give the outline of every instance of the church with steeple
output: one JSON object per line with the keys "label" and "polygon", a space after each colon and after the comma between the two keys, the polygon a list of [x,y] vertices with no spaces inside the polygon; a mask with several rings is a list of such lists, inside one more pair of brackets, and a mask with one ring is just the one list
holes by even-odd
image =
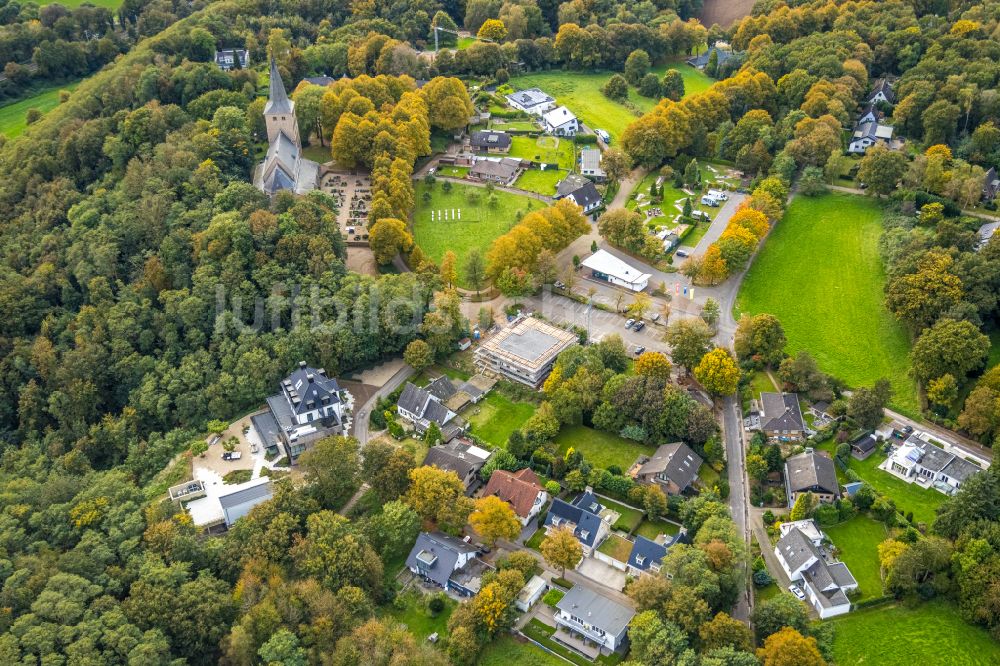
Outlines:
{"label": "church with steeple", "polygon": [[271,197],[282,189],[298,194],[304,194],[318,187],[320,165],[303,157],[298,125],[295,113],[295,102],[288,97],[275,61],[272,57],[270,64],[269,98],[264,110],[264,114],[269,147],[265,158],[256,170],[255,185]]}

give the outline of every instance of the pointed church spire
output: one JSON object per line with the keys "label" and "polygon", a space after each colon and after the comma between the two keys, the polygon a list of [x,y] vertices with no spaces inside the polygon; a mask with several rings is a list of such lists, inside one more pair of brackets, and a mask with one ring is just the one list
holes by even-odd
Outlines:
{"label": "pointed church spire", "polygon": [[269,100],[265,108],[265,114],[292,113],[292,105],[286,93],[285,88],[278,69],[276,61],[272,55],[270,63],[270,81]]}

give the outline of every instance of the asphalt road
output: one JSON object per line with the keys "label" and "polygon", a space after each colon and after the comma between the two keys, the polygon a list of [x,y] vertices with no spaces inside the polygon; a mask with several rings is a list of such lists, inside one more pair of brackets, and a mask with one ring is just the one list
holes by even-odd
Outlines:
{"label": "asphalt road", "polygon": [[[729,501],[732,518],[745,541],[749,544],[748,487],[745,471],[745,449],[743,443],[742,415],[738,397],[731,396],[724,399],[721,406],[723,431],[726,448],[728,479],[730,487]],[[733,608],[733,617],[748,623],[752,606],[748,588],[746,588]]]}
{"label": "asphalt road", "polygon": [[354,434],[362,447],[367,443],[369,435],[369,417],[379,398],[385,397],[391,393],[416,372],[410,365],[406,365],[394,375],[362,405],[355,410],[353,426]]}

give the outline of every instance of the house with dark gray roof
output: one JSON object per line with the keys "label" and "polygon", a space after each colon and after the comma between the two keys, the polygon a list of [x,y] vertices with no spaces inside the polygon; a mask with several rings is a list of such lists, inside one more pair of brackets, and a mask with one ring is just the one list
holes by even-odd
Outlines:
{"label": "house with dark gray roof", "polygon": [[235,521],[249,513],[253,507],[272,498],[273,494],[272,486],[269,478],[265,477],[238,486],[232,491],[219,497],[219,502],[222,509],[226,526],[230,527]]}
{"label": "house with dark gray roof", "polygon": [[892,84],[887,78],[880,78],[875,80],[871,90],[865,101],[866,104],[876,104],[878,103],[895,104],[895,96]]}
{"label": "house with dark gray roof", "polygon": [[485,567],[477,558],[478,548],[463,540],[440,532],[421,532],[407,558],[406,565],[412,573],[419,576],[426,582],[446,590],[455,592],[462,596],[472,596],[478,592],[481,575]]}
{"label": "house with dark gray roof", "polygon": [[806,452],[790,457],[785,461],[784,470],[788,503],[791,507],[799,495],[807,492],[811,493],[821,502],[830,503],[840,498],[841,494],[834,463],[832,459],[823,453],[807,450]]}
{"label": "house with dark gray roof", "polygon": [[987,201],[993,201],[1000,192],[1000,178],[995,167],[991,167],[984,176],[983,195],[983,199]]}
{"label": "house with dark gray roof", "polygon": [[306,77],[303,81],[309,83],[307,84],[316,85],[322,87],[326,87],[335,82],[336,80],[335,78],[325,75],[319,75],[321,76],[310,77]]}
{"label": "house with dark gray roof", "polygon": [[470,138],[470,144],[473,150],[477,152],[500,153],[506,153],[510,150],[512,143],[512,137],[509,133],[493,130],[474,131]]}
{"label": "house with dark gray roof", "polygon": [[602,205],[602,198],[593,181],[583,176],[576,174],[569,174],[557,183],[555,199],[568,198],[581,207],[584,213],[590,213]]}
{"label": "house with dark gray roof", "polygon": [[309,445],[326,436],[346,434],[349,423],[349,410],[350,394],[341,388],[335,378],[329,377],[324,369],[307,366],[302,360],[291,374],[281,381],[280,392],[267,398],[268,411],[251,417],[251,424],[269,454],[277,454],[281,450],[293,463]]}
{"label": "house with dark gray roof", "polygon": [[250,61],[249,52],[247,49],[235,48],[227,48],[215,51],[215,63],[222,71],[229,71],[233,69],[246,69]]}
{"label": "house with dark gray roof", "polygon": [[680,441],[660,446],[651,458],[643,462],[636,475],[636,480],[641,483],[660,486],[664,493],[676,495],[681,493],[691,485],[697,477],[703,459],[688,446]]}
{"label": "house with dark gray roof", "polygon": [[874,104],[868,104],[862,111],[857,120],[857,124],[870,123],[876,123],[884,116]]}
{"label": "house with dark gray roof", "polygon": [[463,483],[467,494],[474,492],[479,486],[479,472],[490,458],[492,452],[477,446],[470,441],[459,438],[446,443],[434,446],[429,449],[421,465],[428,466],[433,466],[443,470],[455,472]]}
{"label": "house with dark gray roof", "polygon": [[862,435],[851,442],[851,454],[855,459],[862,460],[866,459],[876,451],[879,439],[873,431]]}
{"label": "house with dark gray roof", "polygon": [[921,432],[913,432],[903,444],[893,450],[888,459],[878,467],[910,483],[914,483],[926,487],[933,487],[943,493],[951,495],[971,477],[982,471],[981,467],[959,455],[955,453],[956,449],[949,447],[945,449],[933,442],[928,434]]}
{"label": "house with dark gray roof", "polygon": [[658,573],[663,559],[671,546],[677,542],[677,537],[669,538],[662,543],[637,535],[634,539],[633,546],[628,561],[628,570],[632,575],[651,574]]}
{"label": "house with dark gray roof", "polygon": [[602,595],[580,583],[573,586],[556,605],[556,613],[554,617],[557,625],[557,631],[552,637],[558,641],[566,642],[560,635],[564,633],[573,639],[597,646],[602,654],[608,654],[622,650],[627,642],[627,631],[630,623],[635,614],[634,609]]}
{"label": "house with dark gray roof", "polygon": [[469,179],[483,181],[488,181],[507,186],[511,185],[523,171],[523,165],[520,159],[506,157],[501,159],[491,158],[478,158],[470,168],[468,175]]}
{"label": "house with dark gray roof", "polygon": [[401,418],[410,423],[419,434],[423,434],[432,423],[436,423],[441,430],[443,441],[447,442],[463,432],[467,425],[456,413],[447,407],[439,396],[445,393],[444,383],[438,384],[432,393],[431,387],[420,388],[408,381],[397,402],[397,412]]}
{"label": "house with dark gray roof", "polygon": [[859,122],[855,127],[848,148],[848,152],[854,154],[864,154],[869,148],[877,143],[889,144],[892,141],[894,129],[891,125],[884,125],[876,121],[871,122]]}
{"label": "house with dark gray roof", "polygon": [[846,594],[858,588],[857,582],[844,563],[835,561],[829,556],[824,555],[820,547],[798,528],[792,528],[783,535],[775,547],[774,552],[788,578],[801,586],[810,604],[815,608],[822,620],[849,612],[852,603]]}
{"label": "house with dark gray roof", "polygon": [[179,498],[190,516],[193,525],[204,530],[214,533],[228,529],[240,518],[248,514],[252,508],[272,498],[273,492],[271,481],[268,477],[260,477],[240,484],[223,486],[217,493],[213,490],[211,495],[207,495],[204,483],[190,483],[188,487],[201,488]]}
{"label": "house with dark gray roof", "polygon": [[782,441],[799,441],[805,438],[806,429],[797,394],[791,393],[762,392],[760,395],[759,410],[760,430],[770,438]]}
{"label": "house with dark gray roof", "polygon": [[544,526],[547,532],[559,528],[569,528],[583,547],[583,553],[586,557],[603,542],[610,532],[610,526],[599,515],[603,508],[591,493],[585,493],[572,504],[558,498],[554,499],[546,515]]}
{"label": "house with dark gray roof", "polygon": [[717,54],[717,66],[720,67],[730,58],[734,55],[732,51],[714,45],[700,55],[689,58],[686,61],[687,64],[697,69],[702,70],[707,66],[710,61],[713,52]]}

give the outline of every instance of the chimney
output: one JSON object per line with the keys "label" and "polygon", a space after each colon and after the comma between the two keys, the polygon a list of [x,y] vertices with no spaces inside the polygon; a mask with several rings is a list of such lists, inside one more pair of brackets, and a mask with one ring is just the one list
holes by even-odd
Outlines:
{"label": "chimney", "polygon": [[307,376],[307,380],[309,383],[313,383],[315,378],[314,374],[310,373],[308,373]]}
{"label": "chimney", "polygon": [[299,367],[300,369],[304,369],[306,366],[306,362],[303,360],[299,362]]}

